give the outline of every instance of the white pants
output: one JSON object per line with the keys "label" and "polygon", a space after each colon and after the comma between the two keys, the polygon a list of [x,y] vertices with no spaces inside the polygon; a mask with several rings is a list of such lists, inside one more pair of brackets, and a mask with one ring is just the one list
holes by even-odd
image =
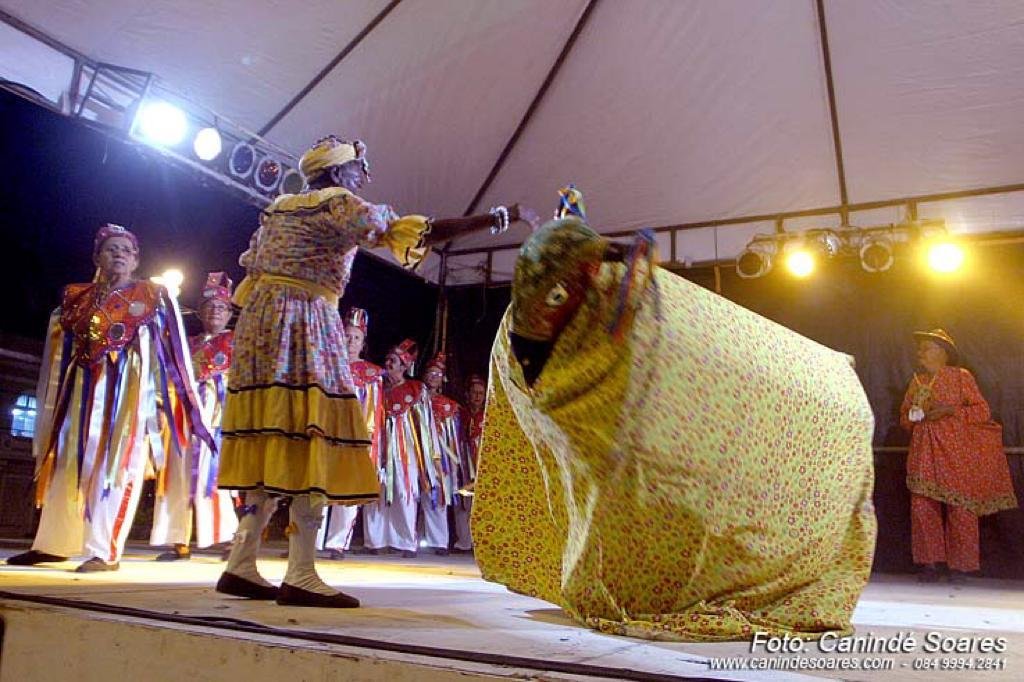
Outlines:
{"label": "white pants", "polygon": [[[82,556],[97,557],[109,563],[120,561],[142,491],[146,457],[142,447],[138,447],[128,471],[105,492],[103,471],[97,473],[93,485],[82,495],[84,504],[80,503],[75,463],[70,456],[58,457],[53,478],[47,491],[38,529],[32,548],[45,553],[68,557]],[[83,465],[83,482],[89,480],[93,467],[87,460]]]}
{"label": "white pants", "polygon": [[454,546],[457,550],[468,551],[472,549],[472,540],[470,528],[470,519],[473,496],[459,496],[454,505],[455,532],[456,538]]}
{"label": "white pants", "polygon": [[[167,453],[164,495],[156,497],[155,502],[150,544],[157,546],[173,544],[188,545],[191,537],[193,508],[195,512],[196,545],[201,548],[231,540],[239,525],[229,491],[214,490],[212,496],[206,497],[204,489],[197,490],[194,501],[191,493],[193,460],[208,454],[208,448],[189,448],[182,457],[172,451]],[[199,484],[203,485],[203,478],[201,474]],[[203,461],[199,463],[208,466],[208,462]]]}
{"label": "white pants", "polygon": [[325,508],[316,541],[316,548],[323,550],[338,550],[345,551],[349,549],[351,542],[354,527],[358,514],[359,506],[353,505],[330,505]]}
{"label": "white pants", "polygon": [[188,545],[191,537],[193,509],[195,513],[195,526],[196,546],[202,548],[221,543],[229,542],[237,529],[238,522],[231,496],[228,491],[216,490],[211,498],[200,494],[193,504],[188,497],[173,499],[170,493],[162,497],[157,497],[155,502],[153,526],[150,538],[150,545],[159,546],[175,544]]}
{"label": "white pants", "polygon": [[418,468],[415,456],[411,455],[409,459],[409,475],[410,493],[406,492],[406,473],[402,467],[396,467],[394,484],[396,489],[395,498],[390,505],[385,503],[383,493],[377,502],[364,506],[364,547],[371,549],[381,549],[389,547],[404,551],[418,551],[417,533]]}
{"label": "white pants", "polygon": [[435,509],[426,495],[421,497],[421,505],[423,512],[423,522],[424,530],[423,535],[426,546],[432,548],[448,549],[449,543],[449,529],[447,507],[442,501]]}

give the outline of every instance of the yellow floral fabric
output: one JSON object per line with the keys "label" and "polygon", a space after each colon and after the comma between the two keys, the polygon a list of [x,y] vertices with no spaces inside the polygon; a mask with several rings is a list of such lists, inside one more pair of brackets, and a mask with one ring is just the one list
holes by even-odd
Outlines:
{"label": "yellow floral fabric", "polygon": [[625,266],[605,263],[575,317],[559,337],[538,381],[529,389],[508,343],[511,314],[507,312],[493,349],[489,395],[472,521],[477,560],[485,578],[562,606],[575,619],[601,631],[656,639],[710,641],[749,638],[755,630],[815,637],[827,631],[849,632],[851,614],[870,573],[876,530],[872,501],[872,413],[849,359],[659,268],[653,273],[657,285],[639,293],[637,313],[622,343],[603,332],[615,314],[616,291]]}

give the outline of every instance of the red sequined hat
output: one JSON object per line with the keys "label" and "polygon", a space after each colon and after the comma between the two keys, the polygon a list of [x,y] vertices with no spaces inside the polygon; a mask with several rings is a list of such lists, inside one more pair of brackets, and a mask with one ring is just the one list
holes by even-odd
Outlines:
{"label": "red sequined hat", "polygon": [[365,309],[352,307],[348,309],[344,318],[344,325],[358,328],[365,334],[368,328],[368,314]]}
{"label": "red sequined hat", "polygon": [[97,233],[94,242],[94,257],[98,256],[100,250],[104,242],[113,237],[123,237],[128,239],[132,244],[137,253],[139,250],[139,244],[136,235],[122,226],[110,223],[101,227]]}
{"label": "red sequined hat", "polygon": [[446,372],[446,356],[444,352],[439,352],[429,361],[424,369],[425,373],[434,370],[440,372],[443,376]]}
{"label": "red sequined hat", "polygon": [[414,363],[418,355],[418,348],[416,342],[410,339],[405,339],[391,350],[392,353],[396,354],[405,366],[408,367]]}
{"label": "red sequined hat", "polygon": [[201,297],[200,306],[211,300],[220,300],[230,304],[232,293],[232,281],[225,272],[213,272],[208,274],[207,278],[202,290]]}

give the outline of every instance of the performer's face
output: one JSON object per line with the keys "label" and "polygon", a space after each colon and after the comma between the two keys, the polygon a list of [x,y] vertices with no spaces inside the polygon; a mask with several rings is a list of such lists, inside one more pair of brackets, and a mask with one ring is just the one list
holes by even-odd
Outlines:
{"label": "performer's face", "polygon": [[469,407],[475,411],[479,411],[484,405],[486,394],[486,389],[481,383],[474,383],[469,387],[468,396]]}
{"label": "performer's face", "polygon": [[405,369],[405,365],[397,353],[392,352],[387,355],[385,361],[385,369],[390,380],[397,382],[402,380]]}
{"label": "performer's face", "polygon": [[361,328],[353,326],[347,326],[345,329],[349,359],[352,360],[359,359],[365,342],[365,334]]}
{"label": "performer's face", "polygon": [[443,373],[439,370],[435,368],[432,368],[426,372],[424,377],[424,381],[429,388],[435,391],[440,391],[443,384]]}
{"label": "performer's face", "polygon": [[362,170],[361,164],[357,161],[351,161],[340,166],[335,167],[331,171],[335,184],[348,190],[355,191],[361,188],[365,181],[365,176]]}
{"label": "performer's face", "polygon": [[948,360],[946,352],[941,345],[933,341],[926,339],[918,340],[917,357],[918,361],[922,367],[929,371],[935,371],[942,368],[947,364]]}
{"label": "performer's face", "polygon": [[95,259],[95,264],[106,279],[125,279],[131,276],[138,266],[138,253],[132,241],[126,237],[114,236],[107,239],[103,242]]}
{"label": "performer's face", "polygon": [[231,309],[229,304],[221,300],[216,299],[205,302],[201,307],[199,313],[205,332],[209,334],[216,334],[222,332],[226,328],[231,316]]}

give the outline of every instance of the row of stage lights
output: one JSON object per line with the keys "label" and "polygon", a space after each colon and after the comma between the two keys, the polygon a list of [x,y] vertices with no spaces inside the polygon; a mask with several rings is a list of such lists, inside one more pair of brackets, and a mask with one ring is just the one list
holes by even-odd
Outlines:
{"label": "row of stage lights", "polygon": [[[301,174],[281,158],[263,150],[255,137],[234,140],[229,154],[224,158],[224,135],[217,125],[199,127],[191,138],[191,154],[203,164],[228,173],[236,182],[253,187],[261,194],[270,197],[280,194],[301,192],[304,184]],[[192,126],[184,110],[166,101],[150,100],[143,103],[132,127],[131,135],[155,147],[189,153],[181,148],[196,126]]]}
{"label": "row of stage lights", "polygon": [[913,245],[925,264],[931,271],[942,274],[951,274],[961,269],[965,260],[964,248],[949,237],[943,221],[925,221],[867,229],[849,228],[845,230],[812,230],[799,234],[786,233],[755,236],[736,260],[736,272],[741,278],[750,279],[762,277],[770,273],[779,260],[791,277],[808,278],[825,262],[844,255],[858,257],[863,270],[873,273],[888,271],[896,262],[895,250],[898,244],[908,243]]}

